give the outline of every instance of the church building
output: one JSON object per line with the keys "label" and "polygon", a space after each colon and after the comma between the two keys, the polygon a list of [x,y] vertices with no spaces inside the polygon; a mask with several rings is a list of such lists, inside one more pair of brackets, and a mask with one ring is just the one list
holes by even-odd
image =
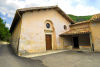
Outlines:
{"label": "church building", "polygon": [[62,9],[57,6],[45,6],[43,7],[33,7],[27,8],[17,9],[13,20],[10,28],[11,38],[11,45],[14,50],[19,56],[32,54],[37,53],[44,52],[48,50],[61,50],[59,49],[70,50],[77,49],[81,51],[99,52],[100,50],[100,18],[100,14],[93,15],[91,19],[86,21],[78,22],[80,23],[75,23]]}

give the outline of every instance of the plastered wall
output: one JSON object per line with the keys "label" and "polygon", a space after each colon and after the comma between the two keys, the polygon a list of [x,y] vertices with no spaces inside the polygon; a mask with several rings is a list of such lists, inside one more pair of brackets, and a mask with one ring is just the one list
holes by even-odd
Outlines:
{"label": "plastered wall", "polygon": [[82,46],[90,46],[90,39],[89,34],[83,34],[78,36],[79,45]]}
{"label": "plastered wall", "polygon": [[89,22],[87,23],[83,23],[70,26],[70,29],[75,29],[79,28],[90,27],[90,23]]}
{"label": "plastered wall", "polygon": [[[52,9],[53,10],[44,10],[31,12],[27,12],[23,14],[22,19],[21,33],[20,38],[19,53],[23,54],[27,54],[32,53],[42,52],[46,51],[45,36],[45,34],[50,34],[51,32],[53,37],[52,38],[53,42],[52,46],[53,44],[53,49],[63,49],[62,38],[58,35],[66,31],[69,31],[70,30],[69,26],[71,23],[59,14],[56,10]],[[45,22],[46,20],[50,20],[51,21],[53,25],[52,24],[53,28],[53,31],[45,31]],[[64,30],[64,25],[68,26],[67,27],[67,30]]]}
{"label": "plastered wall", "polygon": [[94,46],[94,51],[96,52],[100,52],[100,21],[92,21],[91,24],[91,28],[92,34],[91,32],[92,36],[92,43]]}
{"label": "plastered wall", "polygon": [[72,41],[73,42],[72,36],[68,35],[66,36],[64,36],[64,46],[72,46],[73,45]]}
{"label": "plastered wall", "polygon": [[16,28],[15,26],[14,30],[11,35],[11,42],[10,43],[12,47],[15,51],[15,53],[17,53],[18,45],[18,41],[20,37],[21,24],[22,20],[21,18],[16,25]]}

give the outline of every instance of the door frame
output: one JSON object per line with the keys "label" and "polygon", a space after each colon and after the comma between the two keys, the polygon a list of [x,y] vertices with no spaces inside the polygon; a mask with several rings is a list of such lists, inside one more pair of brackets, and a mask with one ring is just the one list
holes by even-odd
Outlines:
{"label": "door frame", "polygon": [[51,39],[52,45],[51,44],[52,48],[51,50],[53,50],[53,33],[52,32],[50,33],[45,33],[45,50],[46,48],[46,35],[51,35],[51,37],[52,41]]}
{"label": "door frame", "polygon": [[[50,34],[45,34],[45,41],[46,39],[46,35],[50,35],[51,37],[51,51],[52,49],[52,35]],[[46,44],[46,41],[45,42]],[[47,49],[46,48],[46,50],[47,50]]]}

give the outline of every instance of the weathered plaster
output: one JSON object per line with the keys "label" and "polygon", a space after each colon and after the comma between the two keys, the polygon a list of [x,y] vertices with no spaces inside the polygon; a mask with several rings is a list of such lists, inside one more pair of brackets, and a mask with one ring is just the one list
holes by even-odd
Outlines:
{"label": "weathered plaster", "polygon": [[91,46],[79,46],[80,50],[83,51],[91,51]]}
{"label": "weathered plaster", "polygon": [[10,43],[15,52],[17,53],[18,52],[17,48],[18,50],[18,45],[20,37],[20,33],[22,20],[21,18],[16,25],[16,28],[15,26],[14,30],[11,35],[11,42]]}
{"label": "weathered plaster", "polygon": [[86,23],[85,23],[74,25],[70,26],[70,29],[74,29],[81,28],[90,27],[90,22]]}
{"label": "weathered plaster", "polygon": [[64,46],[73,46],[73,42],[72,37],[71,35],[67,36],[69,35],[63,37],[64,39]]}
{"label": "weathered plaster", "polygon": [[[60,15],[56,10],[52,9],[53,10],[47,10],[43,11],[45,10],[30,12],[25,12],[22,17],[22,22],[21,31],[20,40],[19,53],[25,53],[23,54],[27,53],[26,54],[30,53],[34,53],[46,51],[45,38],[45,34],[50,34],[48,33],[52,34],[53,45],[53,49],[63,49],[63,46],[61,37],[58,35],[66,31],[69,31],[71,29],[69,28],[70,22],[67,20],[62,16],[61,17],[61,13]],[[46,32],[45,23],[46,20],[50,20],[52,22],[51,25],[52,26],[49,32],[47,30]],[[67,30],[66,29],[65,31],[63,26],[65,25],[67,26]],[[23,51],[24,50],[26,51]]]}
{"label": "weathered plaster", "polygon": [[90,46],[90,38],[89,34],[83,34],[79,35],[79,40],[78,38],[79,42],[79,45],[82,46]]}
{"label": "weathered plaster", "polygon": [[63,49],[68,50],[72,50],[74,48],[71,46],[64,46]]}
{"label": "weathered plaster", "polygon": [[92,34],[91,32],[92,36],[92,42],[94,43],[92,43],[94,46],[94,51],[96,52],[100,52],[100,21],[91,21],[91,28]]}

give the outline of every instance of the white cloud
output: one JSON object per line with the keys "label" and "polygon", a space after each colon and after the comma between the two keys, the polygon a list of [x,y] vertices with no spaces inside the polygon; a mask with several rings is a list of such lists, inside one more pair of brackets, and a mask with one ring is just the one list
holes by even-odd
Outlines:
{"label": "white cloud", "polygon": [[[87,15],[92,15],[98,13],[100,13],[100,10],[95,9],[94,7],[84,6],[80,4],[78,4],[75,8],[72,14],[80,16]],[[74,12],[75,10],[75,14]]]}
{"label": "white cloud", "polygon": [[[4,15],[8,14],[8,17],[12,17],[13,19],[16,9],[28,7],[32,7],[45,6],[57,5],[57,3],[59,7],[67,14],[72,14],[80,16],[81,14],[81,16],[84,15],[92,15],[98,13],[100,13],[100,10],[95,9],[94,7],[90,7],[86,5],[85,6],[83,5],[82,4],[81,0],[66,0],[68,1],[64,0],[48,0],[50,1],[46,0],[27,0],[23,1],[17,0],[1,0],[0,5],[0,12]],[[76,1],[79,3],[75,6],[70,5],[75,1]]]}
{"label": "white cloud", "polygon": [[81,0],[75,0],[80,3],[81,3]]}
{"label": "white cloud", "polygon": [[7,26],[10,30],[10,24],[7,24],[6,22],[6,28]]}
{"label": "white cloud", "polygon": [[3,11],[7,9],[4,7],[0,7],[1,10],[0,11],[3,15],[5,15],[7,14]]}
{"label": "white cloud", "polygon": [[3,17],[2,19],[8,19],[4,17]]}

